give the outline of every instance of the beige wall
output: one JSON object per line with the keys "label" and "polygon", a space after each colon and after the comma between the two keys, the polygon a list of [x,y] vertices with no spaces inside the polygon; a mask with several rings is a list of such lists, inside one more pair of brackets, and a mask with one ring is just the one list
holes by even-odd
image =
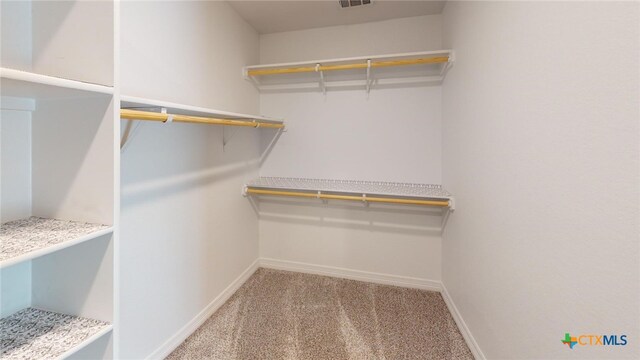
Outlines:
{"label": "beige wall", "polygon": [[[640,358],[640,349],[635,340],[640,334],[640,276],[639,149],[639,19],[639,3],[577,2],[448,2],[444,12],[444,46],[455,49],[457,58],[443,86],[443,184],[456,195],[457,208],[443,235],[443,282],[483,353],[489,359],[535,359]],[[560,342],[565,334],[627,334],[628,346],[578,346],[572,350]]]}
{"label": "beige wall", "polygon": [[[441,177],[441,86],[421,86],[380,89],[374,87],[367,98],[364,88],[329,90],[324,97],[320,91],[303,91],[260,94],[261,112],[286,119],[287,127],[261,168],[261,176],[273,176],[351,180],[388,181],[440,184]],[[260,225],[260,255],[276,264],[337,274],[349,274],[367,279],[384,279],[432,288],[439,287],[441,265],[440,212],[410,207],[370,206],[332,201],[325,205],[314,201],[273,201],[262,198]],[[435,50],[441,50],[441,15],[408,18],[346,26],[340,26],[265,35],[260,36],[260,62],[283,62]]]}
{"label": "beige wall", "polygon": [[[120,264],[120,359],[137,359],[161,355],[167,349],[164,344],[180,333],[181,329],[208,305],[258,258],[258,221],[250,203],[240,195],[243,183],[257,175],[257,164],[260,154],[258,130],[250,129],[225,129],[226,136],[221,127],[190,124],[158,124],[143,122],[133,130],[130,142],[122,153],[122,200]],[[257,91],[241,76],[243,65],[258,63],[258,34],[224,2],[122,2],[121,75],[123,95],[144,97],[230,111],[257,113],[259,105]],[[230,139],[223,149],[223,135]]]}

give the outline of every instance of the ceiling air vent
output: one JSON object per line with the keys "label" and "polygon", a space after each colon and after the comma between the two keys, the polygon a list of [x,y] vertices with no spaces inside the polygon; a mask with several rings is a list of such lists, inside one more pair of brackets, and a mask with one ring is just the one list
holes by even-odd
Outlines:
{"label": "ceiling air vent", "polygon": [[339,0],[339,2],[342,8],[346,8],[351,7],[362,5],[366,5],[371,3],[371,0]]}

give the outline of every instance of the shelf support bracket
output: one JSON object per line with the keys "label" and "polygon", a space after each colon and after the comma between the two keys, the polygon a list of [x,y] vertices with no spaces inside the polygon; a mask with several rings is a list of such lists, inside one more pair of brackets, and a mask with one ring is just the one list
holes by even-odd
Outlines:
{"label": "shelf support bracket", "polygon": [[129,139],[135,122],[137,121],[133,120],[127,122],[125,126],[124,131],[121,137],[120,146],[120,150],[123,151],[128,142]]}
{"label": "shelf support bracket", "polygon": [[223,152],[224,152],[228,143],[234,136],[237,133],[238,129],[225,129],[228,127],[224,126],[222,128],[222,142]]}
{"label": "shelf support bracket", "polygon": [[321,65],[320,63],[317,63],[315,69],[315,71],[319,73],[320,79],[320,87],[323,93],[323,95],[326,95],[326,88],[324,78],[324,72],[320,69]]}
{"label": "shelf support bracket", "polygon": [[448,71],[455,61],[455,54],[456,53],[452,52],[449,54],[448,61],[445,63],[444,63],[440,72],[440,75],[441,79],[444,79],[444,77]]}
{"label": "shelf support bracket", "polygon": [[367,61],[366,80],[366,88],[367,100],[369,97],[369,95],[371,87],[371,61],[369,58]]}
{"label": "shelf support bracket", "polygon": [[243,68],[242,72],[243,76],[246,80],[249,80],[256,89],[256,90],[260,91],[260,86],[261,86],[260,82],[256,77],[249,75],[248,69],[247,68]]}
{"label": "shelf support bracket", "polygon": [[317,198],[321,200],[324,205],[328,204],[328,199],[322,198],[321,195],[322,194],[321,191],[317,191]]}

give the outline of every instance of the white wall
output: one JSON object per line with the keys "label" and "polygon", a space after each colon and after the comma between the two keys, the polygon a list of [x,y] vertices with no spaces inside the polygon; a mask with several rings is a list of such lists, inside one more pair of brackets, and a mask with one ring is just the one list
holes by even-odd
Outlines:
{"label": "white wall", "polygon": [[113,85],[114,34],[113,30],[114,18],[114,6],[113,1],[106,0],[86,1],[57,1],[34,1],[31,7],[33,43],[32,62],[34,72],[93,83],[108,85]]}
{"label": "white wall", "polygon": [[31,112],[26,111],[0,110],[0,156],[0,174],[11,174],[11,176],[4,176],[0,181],[0,222],[2,223],[31,216],[32,209],[31,194],[31,153],[32,149],[31,138]]}
{"label": "white wall", "polygon": [[[640,302],[639,146],[639,4],[602,2],[448,2],[444,12],[444,45],[456,50],[456,63],[443,84],[443,185],[456,196],[457,208],[445,230],[443,242],[443,282],[485,356],[492,359],[639,358]],[[628,346],[578,346],[572,350],[560,342],[566,332],[573,334],[628,334]]]}
{"label": "white wall", "polygon": [[[441,86],[416,86],[372,90],[368,100],[364,89],[328,91],[325,97],[319,91],[264,93],[260,96],[261,113],[285,118],[287,127],[260,169],[261,176],[268,176],[431,183],[439,184],[441,180]],[[292,262],[419,279],[423,283],[440,280],[440,212],[382,206],[363,208],[361,204],[349,205],[338,202],[320,205],[313,201],[282,202],[263,198],[261,203],[260,235],[261,257],[286,262]],[[441,16],[421,16],[373,23],[332,27],[265,35],[260,36],[261,62],[281,62],[433,50],[441,49]]]}
{"label": "white wall", "polygon": [[0,289],[2,293],[0,297],[0,317],[5,317],[10,315],[27,307],[31,306],[32,300],[32,271],[31,262],[29,261],[0,269]]}
{"label": "white wall", "polygon": [[[190,124],[168,124],[140,122],[122,154],[121,179],[122,193],[120,253],[120,353],[115,356],[124,359],[138,359],[150,356],[208,305],[258,257],[258,230],[257,217],[249,202],[240,195],[243,183],[256,175],[260,153],[259,132],[254,129],[224,129],[213,126]],[[259,104],[256,90],[242,78],[242,66],[258,62],[258,34],[224,2],[177,2],[122,2],[121,7],[121,68],[122,94],[145,97],[225,110],[249,113],[257,112]],[[229,141],[222,147],[223,134]]]}
{"label": "white wall", "polygon": [[1,1],[0,6],[0,66],[23,70],[31,70],[32,62],[32,31],[31,12],[32,10],[31,1]]}
{"label": "white wall", "polygon": [[260,63],[273,63],[316,60],[347,57],[388,54],[434,50],[441,50],[441,23],[442,19],[440,15],[421,16],[352,25],[336,26],[278,33],[260,35]]}
{"label": "white wall", "polygon": [[36,73],[106,85],[113,85],[113,65],[114,43],[113,39],[114,5],[111,0],[81,1],[76,0],[66,1],[3,1],[0,7],[1,43],[0,62],[3,67],[35,72]]}
{"label": "white wall", "polygon": [[[32,215],[36,216],[108,224],[113,224],[113,207],[114,187],[113,168],[114,164],[113,141],[114,136],[113,113],[113,101],[111,96],[99,96],[77,99],[38,100],[37,111],[32,113],[32,203]],[[66,141],[62,139],[71,134],[72,138]]]}

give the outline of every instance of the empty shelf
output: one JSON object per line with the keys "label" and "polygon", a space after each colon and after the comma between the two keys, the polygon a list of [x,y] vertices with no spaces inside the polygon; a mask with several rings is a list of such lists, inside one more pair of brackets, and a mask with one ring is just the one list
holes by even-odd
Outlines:
{"label": "empty shelf", "polygon": [[112,227],[107,225],[34,217],[8,222],[1,225],[0,244],[0,268],[12,265],[22,261],[29,260],[103,235],[112,232]]}
{"label": "empty shelf", "polygon": [[[82,97],[109,96],[113,94],[113,87],[106,86],[33,73],[19,70],[4,68],[0,68],[0,76],[2,83],[2,97],[41,99],[50,99]],[[3,99],[3,108],[6,107],[4,103],[11,104],[7,99]]]}
{"label": "empty shelf", "polygon": [[453,207],[453,196],[439,185],[385,182],[311,179],[268,177],[262,177],[248,183],[245,187],[245,194],[295,196],[324,199],[337,199],[373,202],[380,202],[443,206]]}
{"label": "empty shelf", "polygon": [[112,330],[112,325],[102,321],[68,315],[32,308],[27,308],[0,320],[0,359],[48,359],[65,357],[79,350],[93,341]]}

